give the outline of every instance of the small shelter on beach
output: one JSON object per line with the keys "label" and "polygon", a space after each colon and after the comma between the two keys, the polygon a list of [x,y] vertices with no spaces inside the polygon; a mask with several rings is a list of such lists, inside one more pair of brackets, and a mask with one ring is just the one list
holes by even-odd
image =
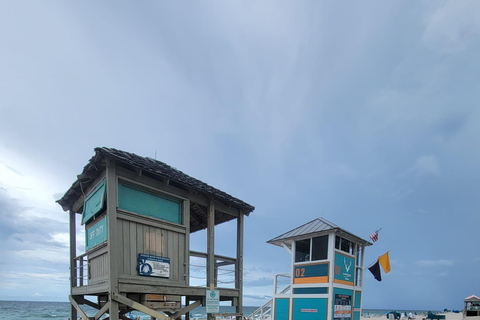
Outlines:
{"label": "small shelter on beach", "polygon": [[[363,270],[365,247],[372,245],[369,241],[363,239],[322,218],[318,218],[272,239],[268,243],[282,247],[291,255],[291,274],[287,275],[283,274],[276,275],[274,281],[273,299],[261,308],[259,312],[269,312],[274,320],[360,320],[362,301]],[[286,277],[290,280],[288,285],[285,289],[278,288],[278,281],[280,277]]]}
{"label": "small shelter on beach", "polygon": [[[182,172],[160,161],[111,148],[95,148],[95,154],[89,161],[72,185],[58,202],[70,216],[70,287],[71,318],[98,319],[107,312],[110,320],[126,319],[125,315],[132,310],[137,310],[161,320],[178,319],[183,316],[188,320],[188,312],[200,305],[210,304],[210,309],[215,310],[220,301],[227,301],[236,307],[236,312],[228,315],[242,318],[242,287],[244,218],[254,210],[253,206]],[[236,219],[236,252],[233,257],[215,255],[215,226]],[[190,285],[190,260],[193,256],[204,261],[206,280],[204,286]],[[190,246],[190,233],[206,229],[207,245],[206,252],[191,251]],[[226,266],[233,268],[234,282],[228,286],[218,281],[220,268]],[[77,253],[77,215],[85,232],[84,252]],[[85,304],[98,310],[95,317],[88,318],[83,309]],[[209,318],[215,318],[215,311],[210,311]]]}
{"label": "small shelter on beach", "polygon": [[479,297],[475,295],[471,295],[471,296],[465,298],[464,303],[464,318],[472,319],[474,317],[478,317],[479,320],[480,318],[480,299]]}

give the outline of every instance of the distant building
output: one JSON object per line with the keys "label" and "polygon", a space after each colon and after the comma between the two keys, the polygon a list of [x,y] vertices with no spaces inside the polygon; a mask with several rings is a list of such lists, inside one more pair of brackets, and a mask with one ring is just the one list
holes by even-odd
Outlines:
{"label": "distant building", "polygon": [[477,319],[480,319],[480,298],[475,295],[472,295],[464,299],[464,311],[463,309],[464,318],[467,318],[473,320],[475,316],[479,318]]}

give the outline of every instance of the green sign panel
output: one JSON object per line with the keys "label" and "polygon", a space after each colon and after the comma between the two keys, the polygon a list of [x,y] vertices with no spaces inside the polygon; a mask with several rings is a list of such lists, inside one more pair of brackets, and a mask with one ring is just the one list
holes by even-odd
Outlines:
{"label": "green sign panel", "polygon": [[86,230],[86,251],[87,251],[107,241],[107,216],[105,216],[93,225],[89,226]]}
{"label": "green sign panel", "polygon": [[106,184],[104,179],[97,185],[93,191],[89,193],[85,200],[83,213],[82,218],[82,224],[85,224],[104,208],[105,200]]}

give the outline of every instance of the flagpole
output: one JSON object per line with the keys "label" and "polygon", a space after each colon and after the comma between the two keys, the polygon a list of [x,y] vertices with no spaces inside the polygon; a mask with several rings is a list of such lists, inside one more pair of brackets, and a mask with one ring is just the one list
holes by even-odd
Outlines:
{"label": "flagpole", "polygon": [[[382,227],[380,228],[374,232],[375,234],[376,233],[378,237],[378,233],[382,230]],[[374,233],[372,233],[372,234],[373,234]],[[371,236],[371,235],[370,234],[370,236]],[[370,239],[371,239],[371,238],[370,237]],[[375,242],[375,241],[374,240],[374,242]]]}

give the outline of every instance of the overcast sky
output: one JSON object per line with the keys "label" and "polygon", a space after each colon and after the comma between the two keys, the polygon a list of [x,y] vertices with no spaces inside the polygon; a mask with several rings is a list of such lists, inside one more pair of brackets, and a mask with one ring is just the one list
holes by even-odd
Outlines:
{"label": "overcast sky", "polygon": [[[363,238],[382,226],[379,241],[365,251],[367,265],[390,248],[392,271],[379,282],[365,272],[363,308],[431,309],[462,308],[465,296],[480,293],[479,213],[480,207],[480,2],[475,0],[423,1],[244,1],[114,1],[0,1],[0,257],[0,299],[22,300],[68,301],[68,217],[55,202],[72,184],[98,146],[112,147],[156,158],[257,207],[245,222],[245,305],[262,305],[272,294],[273,274],[289,271],[290,255],[283,249],[267,244],[267,240],[321,216]],[[230,254],[224,240],[232,227],[227,225],[217,230],[217,254]]]}

